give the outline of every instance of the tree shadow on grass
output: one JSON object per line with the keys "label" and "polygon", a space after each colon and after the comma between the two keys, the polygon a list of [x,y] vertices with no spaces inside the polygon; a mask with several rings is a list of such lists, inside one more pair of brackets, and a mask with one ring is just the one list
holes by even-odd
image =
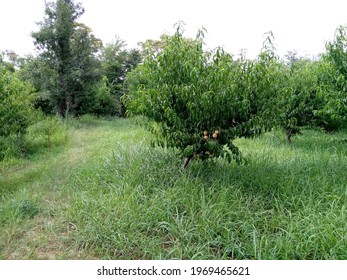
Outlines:
{"label": "tree shadow on grass", "polygon": [[346,156],[347,154],[347,133],[343,131],[337,132],[323,132],[319,130],[304,130],[301,135],[296,135],[292,140],[292,144],[288,144],[285,140],[284,136],[278,132],[269,133],[263,138],[266,144],[274,148],[280,148],[287,149],[300,150],[305,153],[322,153],[327,152],[332,154],[339,153]]}

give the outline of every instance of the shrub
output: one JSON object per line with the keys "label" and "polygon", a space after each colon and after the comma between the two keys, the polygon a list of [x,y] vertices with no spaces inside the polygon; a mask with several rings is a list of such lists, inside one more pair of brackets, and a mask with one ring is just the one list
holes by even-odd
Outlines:
{"label": "shrub", "polygon": [[15,134],[19,135],[24,133],[26,128],[33,120],[34,113],[33,106],[33,100],[32,89],[30,85],[22,82],[18,79],[14,73],[10,73],[6,71],[0,71],[0,124],[1,122],[0,131],[0,136],[10,136],[11,134]]}
{"label": "shrub", "polygon": [[33,106],[33,100],[32,89],[30,85],[22,82],[18,79],[15,73],[9,72],[3,69],[0,69],[0,143],[0,160],[2,160],[6,157],[10,157],[21,153],[23,148],[24,139],[23,138],[27,128],[33,121],[35,116],[35,112]]}
{"label": "shrub", "polygon": [[50,147],[59,145],[66,142],[67,138],[67,130],[66,126],[58,116],[44,116],[42,115],[40,119],[34,124],[29,127],[28,126],[26,138],[27,142],[26,144],[28,149],[36,150],[45,147]]}

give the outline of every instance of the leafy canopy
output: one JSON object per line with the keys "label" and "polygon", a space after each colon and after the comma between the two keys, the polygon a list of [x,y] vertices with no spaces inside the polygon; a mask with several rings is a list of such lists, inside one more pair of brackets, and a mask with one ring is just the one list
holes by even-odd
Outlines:
{"label": "leafy canopy", "polygon": [[43,72],[39,75],[44,81],[44,92],[49,93],[50,102],[58,113],[64,116],[71,114],[78,115],[90,112],[95,92],[95,85],[100,83],[102,79],[100,68],[101,67],[96,55],[102,45],[101,41],[93,35],[91,29],[83,24],[75,22],[83,14],[84,10],[80,4],[70,0],[58,0],[55,2],[46,2],[45,15],[44,20],[39,23],[40,31],[31,33],[37,47],[41,51],[40,58],[40,65]]}
{"label": "leafy canopy", "polygon": [[320,113],[325,116],[330,116],[330,120],[328,122],[333,129],[345,125],[347,118],[347,26],[339,26],[336,31],[333,41],[327,42],[326,47],[326,52],[323,57],[323,61],[326,62],[322,71],[322,78],[324,87],[323,94],[325,105],[323,109]]}
{"label": "leafy canopy", "polygon": [[204,50],[204,31],[199,31],[195,39],[187,39],[183,37],[183,26],[178,24],[176,32],[173,36],[164,36],[163,49],[147,50],[144,62],[140,65],[128,76],[129,92],[124,99],[129,115],[142,115],[155,122],[151,129],[157,137],[157,143],[171,147],[178,148],[186,158],[186,165],[192,157],[203,159],[221,156],[239,159],[239,151],[231,141],[237,137],[250,137],[258,134],[272,126],[271,120],[276,108],[276,101],[274,87],[270,85],[276,84],[276,68],[274,50],[270,36],[264,44],[263,50],[256,61],[248,60],[243,56],[236,60],[221,48],[211,51]]}

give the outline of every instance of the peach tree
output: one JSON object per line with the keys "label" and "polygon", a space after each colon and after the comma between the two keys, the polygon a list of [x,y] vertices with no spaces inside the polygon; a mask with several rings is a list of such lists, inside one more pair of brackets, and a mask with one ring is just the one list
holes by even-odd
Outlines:
{"label": "peach tree", "polygon": [[340,128],[346,127],[347,115],[347,26],[339,26],[336,30],[334,38],[332,41],[327,42],[326,47],[326,52],[323,56],[323,60],[320,78],[321,78],[320,84],[323,92],[321,94],[324,99],[324,106],[318,113],[324,121],[324,128],[327,130],[336,130]]}
{"label": "peach tree", "polygon": [[321,65],[321,61],[311,61],[307,59],[301,58],[287,65],[282,65],[281,75],[278,75],[281,85],[278,91],[280,100],[279,101],[281,112],[278,116],[279,118],[280,125],[285,131],[288,143],[292,143],[291,137],[297,134],[301,134],[301,130],[303,127],[320,126],[321,118],[316,112],[322,108],[324,101],[320,95],[319,78]]}
{"label": "peach tree", "polygon": [[254,60],[247,60],[243,54],[237,60],[220,48],[210,51],[204,49],[204,31],[199,31],[195,39],[183,38],[183,27],[178,25],[176,32],[173,36],[165,36],[163,47],[160,51],[153,51],[147,48],[143,63],[133,70],[127,77],[128,91],[123,100],[125,104],[129,115],[142,115],[151,121],[151,130],[156,136],[157,144],[177,148],[185,159],[183,166],[186,167],[192,158],[203,160],[211,158],[222,157],[239,161],[242,159],[238,148],[233,144],[233,140],[238,137],[252,137],[272,127],[273,116],[276,111],[276,94],[274,85],[277,81],[273,62],[275,58],[270,35],[266,40],[259,56]]}

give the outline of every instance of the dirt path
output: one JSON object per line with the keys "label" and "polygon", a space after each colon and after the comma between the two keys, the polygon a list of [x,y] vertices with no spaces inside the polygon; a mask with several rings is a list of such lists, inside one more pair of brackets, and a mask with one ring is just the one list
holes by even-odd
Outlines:
{"label": "dirt path", "polygon": [[68,180],[78,165],[82,164],[92,150],[95,149],[92,142],[86,145],[87,140],[93,135],[93,130],[89,129],[80,129],[78,130],[73,130],[70,135],[70,141],[67,148],[53,157],[48,155],[41,160],[30,162],[26,162],[15,167],[6,169],[0,178],[0,186],[12,192],[13,198],[11,198],[14,203],[25,201],[33,202],[39,206],[40,210],[39,214],[30,219],[25,219],[19,218],[11,220],[0,231],[1,240],[0,243],[0,259],[89,259],[93,257],[85,254],[76,241],[76,228],[74,224],[66,219],[66,212],[69,207],[69,200],[67,186]]}

